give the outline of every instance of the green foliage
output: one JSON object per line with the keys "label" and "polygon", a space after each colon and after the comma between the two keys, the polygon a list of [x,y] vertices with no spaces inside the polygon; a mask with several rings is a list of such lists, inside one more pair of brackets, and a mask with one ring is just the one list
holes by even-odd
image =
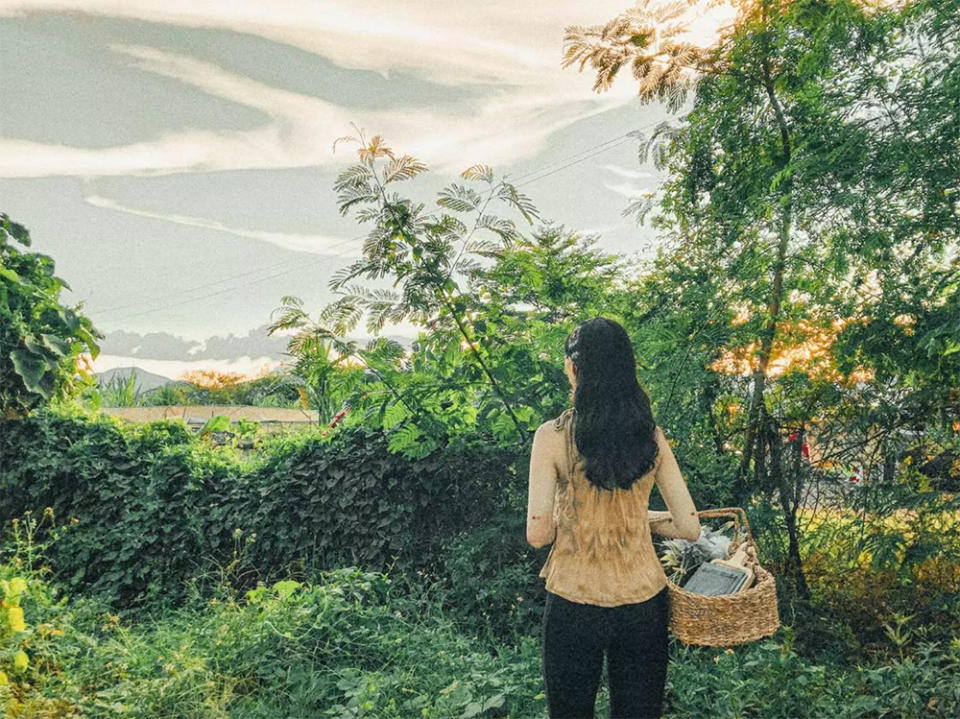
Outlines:
{"label": "green foliage", "polygon": [[[221,718],[225,716],[271,719],[281,716],[424,718],[526,716],[540,712],[544,703],[535,668],[538,660],[535,640],[528,638],[521,651],[504,651],[496,658],[478,648],[441,616],[418,616],[416,604],[393,596],[390,577],[349,567],[323,573],[313,585],[281,581],[238,598],[221,586],[217,596],[163,616],[162,620],[137,625],[109,613],[109,608],[88,600],[52,601],[53,590],[40,578],[29,577],[29,617],[45,630],[32,636],[35,666],[30,679],[0,686],[0,696],[14,716],[61,717],[78,715],[106,717],[119,716]],[[11,568],[3,564],[0,575],[7,575]]]}
{"label": "green foliage", "polygon": [[[438,207],[456,213],[475,213],[470,222],[445,213],[429,214],[406,200],[374,191],[379,180],[375,160],[392,157],[379,139],[360,150],[364,163],[344,172],[338,182],[346,209],[356,208],[352,201],[370,206],[356,215],[360,221],[374,223],[363,258],[335,278],[331,285],[342,297],[322,310],[317,321],[308,318],[298,298],[287,297],[273,329],[297,327],[300,333],[290,343],[290,351],[305,365],[298,372],[307,380],[311,361],[336,368],[330,374],[329,393],[351,409],[343,423],[390,430],[389,450],[413,458],[423,457],[446,443],[471,436],[484,437],[491,442],[527,441],[543,419],[564,409],[568,386],[562,371],[562,341],[577,322],[610,309],[624,265],[616,256],[596,250],[596,236],[584,236],[548,222],[538,227],[527,238],[509,219],[492,216],[486,209],[494,202],[502,202],[529,220],[535,216],[527,200],[506,182],[495,182],[492,170],[484,165],[467,169],[462,178],[480,184],[479,189],[455,183],[439,192]],[[412,320],[426,325],[409,353],[396,343],[377,336],[363,348],[339,337],[359,322],[365,312],[370,313],[370,332],[379,332],[387,321]],[[405,289],[399,293],[345,283],[360,274],[372,279],[392,272]],[[468,260],[469,253],[493,262],[487,266]],[[466,275],[466,287],[453,279],[455,271]],[[339,359],[326,361],[326,350],[335,350]],[[314,346],[320,339],[330,346]]]}
{"label": "green foliage", "polygon": [[[12,519],[9,526],[4,525],[2,543],[0,547],[0,672],[0,704],[5,708],[5,716],[56,717],[74,716],[75,705],[66,699],[56,690],[50,691],[51,678],[60,668],[56,660],[54,649],[68,630],[58,616],[65,605],[66,598],[54,599],[58,591],[47,584],[48,566],[43,563],[45,551],[70,527],[57,527],[53,511],[46,509],[39,520],[30,512]],[[40,541],[38,536],[44,529],[48,530],[46,541]],[[46,621],[51,614],[54,621]]]}
{"label": "green foliage", "polygon": [[489,517],[483,526],[461,532],[448,541],[441,552],[439,573],[446,580],[445,607],[458,618],[462,630],[493,646],[517,647],[538,623],[542,613],[543,585],[538,573],[546,558],[547,551],[532,553],[525,540],[525,519],[523,513]]}
{"label": "green foliage", "polygon": [[670,669],[670,702],[674,708],[668,716],[685,719],[707,716],[729,719],[752,717],[776,719],[812,719],[826,716],[847,719],[864,719],[881,716],[902,718],[926,716],[948,717],[960,707],[960,689],[949,677],[960,661],[960,643],[921,645],[910,660],[892,662],[884,666],[867,666],[860,664],[816,664],[798,655],[793,647],[796,630],[785,625],[782,640],[768,639],[724,650],[681,646]]}
{"label": "green foliage", "polygon": [[[892,513],[873,503],[889,500],[879,495],[861,497],[857,508],[842,513],[824,508],[803,513],[802,546],[805,574],[813,590],[812,598],[822,613],[832,615],[854,637],[860,652],[884,654],[899,640],[889,633],[900,617],[911,616],[909,629],[919,639],[946,641],[960,632],[960,564],[955,560],[960,554],[960,531],[956,526],[960,501],[934,492],[916,493],[908,489],[900,502],[905,508]],[[771,571],[777,572],[784,562],[785,548],[772,543],[769,547]],[[901,622],[898,637],[904,637]]]}
{"label": "green foliage", "polygon": [[100,386],[99,391],[100,404],[95,408],[105,405],[109,407],[133,407],[142,405],[143,394],[136,383],[137,379],[135,370],[131,370],[125,378],[118,373],[113,376],[110,381]]}
{"label": "green foliage", "polygon": [[[561,332],[555,323],[586,318],[598,308],[615,275],[612,258],[589,249],[595,238],[582,242],[577,235],[549,225],[535,232],[533,241],[522,236],[513,220],[491,214],[487,208],[497,202],[532,224],[538,214],[529,199],[508,182],[496,179],[491,168],[479,165],[466,169],[460,177],[472,186],[455,182],[438,193],[438,212],[426,212],[423,205],[387,192],[390,183],[420,176],[427,168],[407,156],[399,157],[376,136],[367,142],[361,131],[356,139],[360,163],[345,170],[336,182],[341,213],[355,211],[358,221],[372,223],[362,258],[333,277],[331,288],[341,294],[303,334],[329,338],[340,356],[356,358],[367,370],[346,401],[353,409],[346,423],[369,423],[394,429],[389,448],[412,458],[424,456],[445,441],[479,430],[492,439],[527,441],[540,421],[544,395],[554,395],[550,405],[557,406],[564,391],[562,374],[546,368],[544,350],[555,356]],[[409,320],[426,326],[409,357],[402,349],[375,340],[364,351],[341,339],[367,313],[367,331],[379,333],[387,322]],[[346,283],[359,276],[375,279],[392,274],[400,292]],[[295,298],[291,298],[279,323],[303,321]],[[468,255],[494,260],[495,268],[489,271]],[[457,272],[467,276],[470,285],[464,290],[454,276]],[[544,348],[539,333],[547,332],[551,344]],[[518,307],[535,297],[533,310]]]}
{"label": "green foliage", "polygon": [[[81,597],[61,597],[38,571],[0,561],[0,579],[21,578],[25,592],[20,595],[30,641],[28,670],[0,686],[0,698],[13,716],[136,716],[146,719],[165,717],[272,719],[279,716],[456,719],[541,716],[545,711],[538,629],[535,619],[543,604],[534,608],[514,647],[486,645],[467,633],[443,608],[445,592],[434,587],[415,597],[398,591],[402,575],[372,572],[349,566],[319,573],[311,584],[288,579],[262,584],[242,593],[225,583],[201,594],[192,582],[190,604],[142,622],[116,616],[107,605]],[[725,650],[672,644],[666,696],[666,718],[691,719],[702,716],[812,719],[827,716],[847,719],[953,717],[960,708],[960,691],[954,677],[960,668],[960,641],[906,643],[909,651],[882,664],[811,659],[795,650],[804,626],[785,624],[775,637]],[[601,677],[597,717],[609,718],[607,677]],[[0,631],[0,655],[11,647],[8,636]]]}
{"label": "green foliage", "polygon": [[[278,318],[268,326],[268,335],[280,330],[295,329],[296,333],[288,343],[288,353],[295,358],[295,364],[285,379],[287,385],[294,388],[300,394],[303,405],[318,410],[320,424],[329,424],[348,400],[354,390],[364,385],[365,375],[361,372],[344,364],[351,358],[356,357],[369,367],[369,361],[376,361],[376,347],[372,343],[369,347],[373,356],[369,359],[352,344],[341,340],[330,332],[320,323],[312,321],[302,306],[302,300],[293,296],[283,296]],[[335,350],[337,357],[331,357]]]}
{"label": "green foliage", "polygon": [[100,349],[95,339],[105,336],[96,330],[89,319],[80,313],[80,307],[69,308],[61,305],[59,299],[61,288],[71,289],[64,280],[54,275],[54,260],[45,254],[21,252],[14,243],[29,247],[31,243],[28,229],[12,220],[4,213],[0,213],[0,416],[16,417],[52,400],[68,398],[83,385],[76,378],[78,356],[87,348],[95,359]]}
{"label": "green foliage", "polygon": [[[956,3],[911,2],[905,11],[875,11],[845,0],[746,5],[717,56],[701,63],[694,108],[681,127],[661,128],[641,149],[642,156],[662,134],[657,164],[670,172],[653,225],[663,230],[669,246],[657,260],[647,284],[654,295],[673,295],[660,319],[684,340],[678,349],[690,370],[717,359],[717,348],[729,351],[770,340],[760,353],[775,358],[778,348],[823,335],[834,367],[845,376],[858,369],[876,372],[866,392],[842,384],[816,360],[793,366],[782,378],[766,377],[765,400],[777,434],[817,422],[821,431],[850,434],[853,426],[888,425],[899,421],[944,423],[956,401],[947,394],[957,383],[956,327],[958,266],[943,250],[959,241],[953,193],[958,172],[945,166],[940,148],[957,143],[957,124],[945,120],[958,97],[955,70],[958,42]],[[711,422],[716,445],[747,431],[744,413],[736,423]],[[778,461],[771,450],[757,459],[755,477],[763,490],[767,472]],[[730,377],[712,396],[747,394],[747,385]],[[702,418],[707,407],[681,407],[677,414]],[[689,381],[676,370],[678,388],[705,386],[702,381]],[[697,316],[707,319],[697,331],[683,334]],[[862,452],[864,446],[846,441],[848,456]],[[930,128],[921,135],[904,131],[907,126]],[[741,310],[748,316],[746,322],[729,322]],[[834,341],[833,322],[844,322]]]}
{"label": "green foliage", "polygon": [[74,530],[51,550],[50,559],[65,587],[102,597],[121,607],[176,604],[184,598],[184,581],[230,563],[236,530],[258,537],[245,558],[245,582],[275,579],[290,573],[303,578],[315,571],[348,564],[381,569],[392,563],[414,567],[434,564],[444,538],[491,515],[508,498],[519,502],[520,491],[504,491],[524,471],[515,450],[466,443],[415,461],[388,452],[389,437],[363,426],[336,433],[328,438],[308,434],[294,439],[274,438],[264,443],[261,455],[249,462],[203,446],[180,421],[165,421],[130,427],[115,419],[45,411],[25,420],[0,425],[0,513],[5,517],[50,506],[59,518],[77,518]]}

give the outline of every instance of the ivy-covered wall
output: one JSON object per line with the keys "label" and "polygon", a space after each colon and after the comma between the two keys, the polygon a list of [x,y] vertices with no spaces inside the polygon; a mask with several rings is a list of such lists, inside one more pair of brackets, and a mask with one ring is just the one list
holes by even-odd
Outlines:
{"label": "ivy-covered wall", "polygon": [[351,428],[329,440],[307,436],[273,442],[252,461],[242,461],[203,446],[181,423],[165,421],[130,427],[107,417],[94,418],[44,411],[22,420],[0,421],[0,516],[5,522],[30,510],[39,518],[47,506],[52,507],[58,525],[77,520],[47,552],[56,576],[70,588],[97,595],[119,606],[179,602],[184,596],[184,580],[229,566],[237,547],[254,532],[257,539],[247,544],[242,563],[251,570],[243,581],[270,580],[352,565],[376,571],[440,567],[444,542],[464,531],[484,526],[494,516],[524,512],[528,456],[486,443],[442,450],[415,461],[388,452],[384,433],[365,428]]}

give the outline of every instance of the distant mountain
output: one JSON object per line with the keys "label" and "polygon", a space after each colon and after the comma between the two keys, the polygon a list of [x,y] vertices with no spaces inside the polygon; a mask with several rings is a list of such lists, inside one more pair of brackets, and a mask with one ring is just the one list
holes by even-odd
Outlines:
{"label": "distant mountain", "polygon": [[127,380],[133,371],[135,379],[135,385],[142,393],[170,384],[179,385],[188,383],[149,372],[135,366],[114,368],[97,373],[98,384],[105,385],[113,381],[119,382]]}

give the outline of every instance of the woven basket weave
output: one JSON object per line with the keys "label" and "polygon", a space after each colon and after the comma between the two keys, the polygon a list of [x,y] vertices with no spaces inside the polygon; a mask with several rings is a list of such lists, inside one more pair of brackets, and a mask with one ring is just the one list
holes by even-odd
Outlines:
{"label": "woven basket weave", "polygon": [[[747,542],[747,563],[754,571],[755,579],[749,588],[732,594],[722,595],[702,595],[686,591],[672,581],[668,581],[670,600],[670,628],[673,635],[682,643],[706,646],[731,646],[753,641],[772,635],[780,625],[777,602],[775,581],[773,575],[762,567],[757,560],[756,547],[744,509],[737,507],[698,511],[700,517],[732,516],[735,523],[735,534],[728,551],[729,558],[743,541]],[[742,539],[740,531],[740,514],[747,536]]]}

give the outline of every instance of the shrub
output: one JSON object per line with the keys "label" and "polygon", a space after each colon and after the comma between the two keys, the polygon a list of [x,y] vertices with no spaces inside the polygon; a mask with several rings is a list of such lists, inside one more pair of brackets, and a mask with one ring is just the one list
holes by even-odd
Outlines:
{"label": "shrub", "polygon": [[445,597],[444,608],[451,612],[463,629],[492,646],[506,646],[517,647],[523,638],[538,635],[545,597],[543,580],[537,575],[545,560],[546,550],[532,554],[525,540],[525,514],[496,515],[488,519],[487,526],[465,531],[450,540],[441,553],[441,574],[445,581]]}
{"label": "shrub", "polygon": [[22,421],[0,423],[0,517],[51,506],[58,517],[77,519],[72,532],[51,549],[50,561],[68,591],[83,591],[122,608],[147,604],[173,606],[183,600],[187,578],[201,577],[231,561],[236,530],[256,538],[246,555],[245,580],[307,579],[317,571],[353,564],[377,571],[392,566],[414,569],[435,564],[444,539],[465,528],[486,524],[511,494],[504,489],[518,474],[515,451],[493,447],[465,446],[412,461],[389,452],[384,433],[361,427],[345,429],[326,439],[313,433],[267,441],[255,461],[241,459],[197,442],[180,422],[166,421],[128,427],[115,418],[46,410]]}
{"label": "shrub", "polygon": [[[45,254],[21,252],[12,242],[28,247],[32,244],[28,230],[0,212],[0,417],[17,418],[55,398],[68,398],[79,386],[76,381],[77,359],[86,347],[95,359],[100,350],[95,340],[104,337],[78,309],[61,306],[59,299],[61,288],[71,289],[64,280],[54,276],[54,260]],[[93,383],[88,371],[85,380],[88,385]]]}

